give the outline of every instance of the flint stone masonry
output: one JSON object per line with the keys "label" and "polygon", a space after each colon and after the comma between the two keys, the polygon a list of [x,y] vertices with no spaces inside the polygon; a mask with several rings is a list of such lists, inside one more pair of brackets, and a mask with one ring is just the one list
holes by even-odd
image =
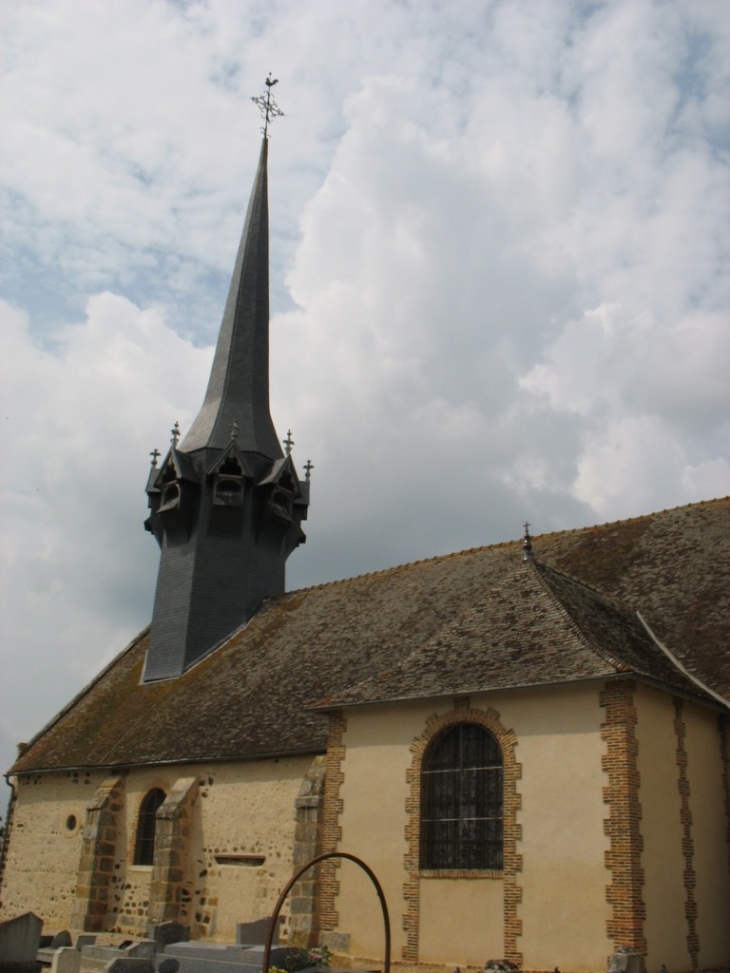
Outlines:
{"label": "flint stone masonry", "polygon": [[36,956],[39,946],[43,921],[31,911],[22,915],[0,923],[0,968],[4,971],[35,971]]}

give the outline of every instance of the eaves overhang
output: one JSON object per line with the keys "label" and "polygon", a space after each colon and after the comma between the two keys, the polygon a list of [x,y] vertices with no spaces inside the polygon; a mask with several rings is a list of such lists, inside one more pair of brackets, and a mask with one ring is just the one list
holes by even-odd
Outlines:
{"label": "eaves overhang", "polygon": [[670,685],[654,677],[632,671],[627,671],[556,681],[534,682],[492,687],[474,686],[452,691],[445,691],[437,693],[411,694],[361,700],[341,700],[324,701],[308,708],[313,712],[332,713],[340,710],[394,705],[402,703],[418,703],[470,697],[480,695],[513,694],[517,692],[564,688],[620,681],[638,681],[669,694],[702,704],[719,711],[726,712],[730,709],[730,704],[724,703],[709,691],[705,693],[699,689],[695,694],[689,690]]}

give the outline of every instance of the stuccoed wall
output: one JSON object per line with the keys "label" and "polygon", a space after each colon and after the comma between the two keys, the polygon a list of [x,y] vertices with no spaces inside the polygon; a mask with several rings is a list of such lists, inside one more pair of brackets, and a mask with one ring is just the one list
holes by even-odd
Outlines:
{"label": "stuccoed wall", "polygon": [[[76,879],[81,848],[81,834],[88,805],[105,775],[66,772],[56,774],[28,775],[14,781],[17,793],[2,887],[0,891],[0,919],[10,918],[32,910],[44,920],[44,931],[51,932],[69,927],[76,893]],[[69,827],[71,817],[75,818],[75,826]]]}
{"label": "stuccoed wall", "polygon": [[[191,937],[234,942],[236,923],[270,915],[280,890],[291,875],[295,822],[295,800],[313,757],[306,756],[233,764],[189,765],[133,770],[121,776],[123,812],[116,823],[116,853],[108,888],[108,903],[103,928],[131,936],[146,935],[153,867],[133,865],[136,824],[141,800],[152,787],[159,787],[168,794],[180,778],[194,778],[197,782],[186,825],[186,847],[180,864],[183,871],[179,921],[191,925]],[[45,774],[18,781],[18,795],[2,892],[2,918],[30,910],[43,917],[47,931],[71,927],[86,808],[92,801],[106,774],[76,777],[64,774]],[[263,865],[225,864],[217,859],[237,855],[264,856]],[[76,815],[77,825],[72,833],[65,828],[70,814]]]}
{"label": "stuccoed wall", "polygon": [[[603,969],[613,947],[607,936],[606,871],[603,786],[600,689],[599,685],[555,690],[471,697],[468,710],[495,711],[502,726],[516,735],[517,789],[521,806],[516,815],[522,834],[516,848],[523,862],[514,879],[522,894],[515,911],[523,927],[517,943],[524,969],[551,969],[556,965],[574,971]],[[423,733],[428,720],[455,712],[453,702],[344,710],[345,728],[340,849],[363,856],[383,884],[391,913],[394,959],[399,959],[406,942],[402,921],[407,908],[404,897],[408,783],[412,742]],[[418,962],[474,966],[505,955],[505,878],[498,875],[478,878],[420,877],[418,881]],[[339,892],[335,904],[341,932],[350,933],[350,954],[374,960],[382,957],[382,921],[377,900],[366,879],[345,863],[338,870]]]}
{"label": "stuccoed wall", "polygon": [[726,721],[723,734],[717,714],[686,703],[683,714],[686,730],[685,748],[687,753],[690,810],[692,819],[693,865],[696,883],[693,896],[697,907],[696,930],[699,943],[698,960],[700,969],[730,968],[730,825],[730,795],[723,786],[723,769],[726,787],[730,790],[730,767],[726,764],[729,726]]}
{"label": "stuccoed wall", "polygon": [[517,735],[522,775],[518,785],[523,801],[518,817],[522,827],[522,873],[517,883],[522,887],[522,902],[518,909],[523,931],[519,941],[525,969],[603,970],[613,945],[608,938],[606,925],[610,912],[605,893],[608,876],[604,861],[608,843],[604,828],[606,809],[602,794],[607,780],[601,763],[605,748],[600,729],[606,714],[599,704],[599,687],[592,685],[516,694],[497,707]]}
{"label": "stuccoed wall", "polygon": [[719,969],[730,960],[730,929],[726,920],[730,910],[730,861],[728,809],[723,784],[723,742],[717,711],[669,696],[640,685],[636,694],[638,753],[641,810],[642,860],[646,914],[647,970],[657,970],[663,962],[678,968]]}
{"label": "stuccoed wall", "polygon": [[681,803],[678,787],[677,740],[674,727],[675,709],[672,697],[640,686],[636,693],[638,752],[637,761],[640,779],[640,796],[642,815],[640,826],[643,843],[641,860],[644,876],[643,898],[646,908],[645,930],[648,968],[654,970],[671,957],[675,968],[691,970],[692,966],[687,946],[687,926],[685,914],[684,860],[682,854],[683,828],[681,817]]}

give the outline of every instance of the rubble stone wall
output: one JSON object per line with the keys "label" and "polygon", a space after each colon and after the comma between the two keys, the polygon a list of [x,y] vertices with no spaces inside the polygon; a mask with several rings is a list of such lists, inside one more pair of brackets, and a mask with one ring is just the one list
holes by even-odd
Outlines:
{"label": "rubble stone wall", "polygon": [[102,773],[59,772],[51,774],[25,775],[15,780],[17,799],[14,804],[12,830],[0,894],[0,919],[8,919],[28,911],[35,913],[44,920],[44,933],[52,933],[70,927],[76,896],[77,876],[82,845],[82,834],[88,806],[106,775]]}

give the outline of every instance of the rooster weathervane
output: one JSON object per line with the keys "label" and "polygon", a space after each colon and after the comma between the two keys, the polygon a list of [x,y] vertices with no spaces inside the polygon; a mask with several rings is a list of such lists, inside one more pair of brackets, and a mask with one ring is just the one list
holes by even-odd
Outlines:
{"label": "rooster weathervane", "polygon": [[261,130],[264,137],[268,138],[268,129],[269,125],[275,118],[284,116],[284,112],[279,107],[271,93],[271,89],[278,83],[278,79],[271,79],[271,71],[265,81],[266,89],[265,93],[258,96],[252,96],[251,100],[257,105],[264,120],[264,124]]}

